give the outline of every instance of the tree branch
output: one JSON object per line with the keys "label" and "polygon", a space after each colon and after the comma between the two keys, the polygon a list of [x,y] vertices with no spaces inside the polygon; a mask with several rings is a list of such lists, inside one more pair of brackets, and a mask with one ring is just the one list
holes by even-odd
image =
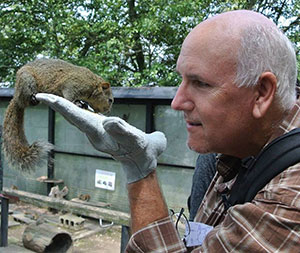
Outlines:
{"label": "tree branch", "polygon": [[[145,58],[143,52],[143,48],[141,42],[141,37],[139,32],[134,32],[133,35],[134,42],[133,49],[135,52],[135,59],[137,63],[138,67],[140,73],[143,73],[143,71],[145,68]],[[128,7],[129,7],[128,11],[129,15],[129,19],[132,24],[133,27],[134,25],[134,21],[136,21],[138,17],[138,16],[135,9],[135,0],[127,0]]]}

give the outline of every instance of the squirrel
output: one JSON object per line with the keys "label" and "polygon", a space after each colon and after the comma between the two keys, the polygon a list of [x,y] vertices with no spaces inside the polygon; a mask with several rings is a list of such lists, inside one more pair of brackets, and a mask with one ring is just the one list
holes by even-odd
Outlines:
{"label": "squirrel", "polygon": [[42,58],[26,64],[18,70],[16,74],[15,93],[5,112],[3,128],[3,143],[2,145],[5,157],[8,161],[9,165],[20,170],[25,171],[33,170],[42,162],[46,160],[49,151],[53,150],[53,145],[46,142],[37,141],[29,145],[24,132],[24,116],[25,108],[29,106],[39,104],[35,98],[35,94],[40,93],[49,93],[61,96],[72,102],[84,101],[88,103],[95,113],[106,113],[110,111],[113,102],[113,98],[110,84],[101,77],[95,74],[87,68],[74,65],[65,61],[57,59],[48,59]]}
{"label": "squirrel", "polygon": [[87,201],[87,203],[90,199],[92,197],[88,194],[80,194],[78,198],[83,201]]}
{"label": "squirrel", "polygon": [[52,187],[48,196],[54,198],[62,199],[68,194],[69,190],[67,186],[64,186],[62,190],[60,190],[58,185],[57,185],[53,187]]}

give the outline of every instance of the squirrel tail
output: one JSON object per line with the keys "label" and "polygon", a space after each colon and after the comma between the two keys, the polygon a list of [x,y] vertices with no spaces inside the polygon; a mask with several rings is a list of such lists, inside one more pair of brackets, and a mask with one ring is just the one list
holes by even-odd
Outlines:
{"label": "squirrel tail", "polygon": [[38,165],[39,165],[47,159],[48,153],[53,148],[52,144],[45,142],[38,141],[33,143],[34,144],[29,145],[25,135],[24,128],[24,114],[25,108],[17,104],[17,100],[13,98],[9,104],[6,111],[4,120],[3,129],[3,141],[2,145],[5,157],[9,165],[20,170],[24,171],[28,171],[35,170]]}

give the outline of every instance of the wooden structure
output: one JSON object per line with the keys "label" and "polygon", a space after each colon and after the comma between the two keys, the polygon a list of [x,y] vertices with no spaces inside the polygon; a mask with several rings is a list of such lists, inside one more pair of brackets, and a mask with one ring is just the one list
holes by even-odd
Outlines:
{"label": "wooden structure", "polygon": [[3,191],[4,195],[11,197],[11,196],[16,197],[20,200],[24,202],[32,204],[36,206],[48,208],[48,207],[59,210],[69,212],[75,214],[86,216],[97,219],[103,219],[111,221],[116,224],[129,225],[129,221],[130,217],[128,213],[114,210],[107,208],[98,207],[90,205],[62,199],[54,198],[50,197],[18,190],[9,189],[4,187]]}

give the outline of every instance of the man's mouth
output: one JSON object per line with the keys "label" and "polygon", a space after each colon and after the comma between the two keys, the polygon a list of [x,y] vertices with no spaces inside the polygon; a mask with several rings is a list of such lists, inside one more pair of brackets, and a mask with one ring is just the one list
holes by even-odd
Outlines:
{"label": "man's mouth", "polygon": [[191,127],[202,126],[202,123],[198,122],[197,122],[186,120],[187,127]]}
{"label": "man's mouth", "polygon": [[194,126],[201,126],[203,124],[199,123],[187,122],[189,125]]}
{"label": "man's mouth", "polygon": [[186,122],[187,127],[193,127],[202,126],[202,123],[198,120],[194,119],[196,120],[194,120],[190,118],[185,114],[184,113],[184,118]]}

